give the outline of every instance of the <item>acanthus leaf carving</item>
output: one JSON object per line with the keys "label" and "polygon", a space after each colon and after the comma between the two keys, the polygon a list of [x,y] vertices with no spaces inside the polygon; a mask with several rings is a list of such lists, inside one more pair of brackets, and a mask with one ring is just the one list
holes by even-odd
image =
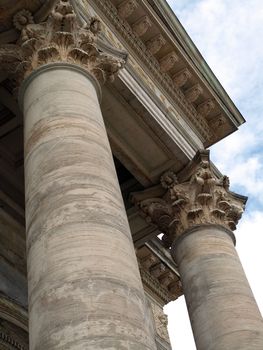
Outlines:
{"label": "acanthus leaf carving", "polygon": [[98,41],[98,35],[101,30],[101,22],[96,18],[91,18],[89,22],[82,28],[78,23],[73,8],[68,0],[59,0],[57,5],[51,13],[47,21],[39,24],[31,23],[25,25],[22,29],[20,38],[17,44],[0,47],[0,62],[9,72],[14,74],[19,83],[22,80],[41,65],[53,62],[65,62],[79,65],[90,73],[102,84],[108,80],[112,81],[115,75],[118,71],[125,63],[125,55],[112,48],[104,52],[99,48]]}
{"label": "acanthus leaf carving", "polygon": [[172,242],[190,228],[198,225],[215,224],[222,226],[231,231],[235,230],[237,224],[243,213],[246,200],[246,198],[229,191],[229,179],[225,176],[218,178],[214,173],[210,163],[208,151],[199,151],[193,161],[190,173],[186,180],[179,182],[175,174],[170,171],[165,173],[161,178],[161,186],[164,190],[163,194],[158,198],[146,198],[151,196],[151,189],[145,190],[140,197],[133,193],[133,199],[146,216],[150,217],[152,223],[156,224],[161,232],[164,233],[162,239],[167,246],[171,246]]}

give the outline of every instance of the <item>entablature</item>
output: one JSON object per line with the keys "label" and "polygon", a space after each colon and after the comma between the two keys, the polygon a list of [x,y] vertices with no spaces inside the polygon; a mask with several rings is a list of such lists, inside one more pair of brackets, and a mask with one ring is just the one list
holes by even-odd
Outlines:
{"label": "entablature", "polygon": [[171,301],[175,300],[183,294],[182,287],[179,275],[175,268],[173,268],[166,263],[160,256],[158,250],[152,246],[147,244],[137,249],[136,253],[143,283],[146,292],[150,294],[155,300],[159,300],[160,305],[164,305]]}
{"label": "entablature", "polygon": [[[172,13],[167,4],[160,6],[159,2],[143,0],[139,2],[134,0],[125,1],[115,0],[82,0],[77,6],[83,17],[87,16],[87,8],[92,14],[97,13],[103,20],[106,25],[105,36],[113,44],[127,50],[130,56],[129,65],[135,67],[135,61],[139,67],[136,68],[142,80],[148,81],[148,88],[152,85],[160,91],[163,100],[159,102],[165,104],[167,99],[174,107],[177,112],[201,139],[204,147],[208,147],[234,131],[245,121],[223,89],[190,39],[186,34],[176,18]],[[178,28],[169,24],[167,18],[172,18]],[[181,29],[180,34],[177,28]]]}

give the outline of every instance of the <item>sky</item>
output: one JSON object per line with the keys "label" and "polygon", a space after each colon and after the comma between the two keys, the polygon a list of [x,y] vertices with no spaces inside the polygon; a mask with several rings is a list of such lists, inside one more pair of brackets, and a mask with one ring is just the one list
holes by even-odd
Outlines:
{"label": "sky", "polygon": [[[246,209],[235,233],[237,241],[237,250],[251,287],[262,314],[263,312],[263,275],[262,271],[263,261],[262,247],[263,243],[263,126],[262,118],[263,110],[263,4],[262,0],[168,0],[169,4],[202,54],[206,61],[246,120],[246,124],[242,125],[238,131],[211,147],[211,159],[222,173],[230,177],[231,190],[249,197]],[[184,299],[183,296],[165,307],[165,311],[168,315],[168,328],[173,350],[196,350],[193,339]]]}

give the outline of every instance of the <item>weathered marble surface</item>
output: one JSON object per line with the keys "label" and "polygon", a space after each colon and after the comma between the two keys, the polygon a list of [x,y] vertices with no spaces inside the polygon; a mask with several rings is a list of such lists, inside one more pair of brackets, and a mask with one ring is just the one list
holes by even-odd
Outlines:
{"label": "weathered marble surface", "polygon": [[29,327],[31,350],[54,349],[137,349],[155,349],[154,340],[149,331],[151,320],[146,312],[145,299],[131,236],[108,141],[94,85],[85,72],[75,66],[64,65],[49,70],[44,67],[26,82],[24,97],[25,139],[25,173],[29,300]]}
{"label": "weathered marble surface", "polygon": [[175,253],[181,275],[183,286],[196,344],[198,350],[263,350],[263,321],[235,249],[232,239],[222,226],[204,226],[194,229],[192,233],[186,233],[176,247]]}

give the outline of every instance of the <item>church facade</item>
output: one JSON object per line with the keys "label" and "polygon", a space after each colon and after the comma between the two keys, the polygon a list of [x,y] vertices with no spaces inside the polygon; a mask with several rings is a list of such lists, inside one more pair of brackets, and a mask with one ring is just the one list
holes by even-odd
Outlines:
{"label": "church facade", "polygon": [[263,350],[263,321],[235,249],[235,230],[245,208],[246,197],[231,191],[228,177],[220,173],[211,160],[207,148],[238,129],[244,120],[165,1],[153,0],[0,0],[0,349],[41,350],[114,350],[171,350],[163,306],[181,296],[185,296],[197,350]]}

